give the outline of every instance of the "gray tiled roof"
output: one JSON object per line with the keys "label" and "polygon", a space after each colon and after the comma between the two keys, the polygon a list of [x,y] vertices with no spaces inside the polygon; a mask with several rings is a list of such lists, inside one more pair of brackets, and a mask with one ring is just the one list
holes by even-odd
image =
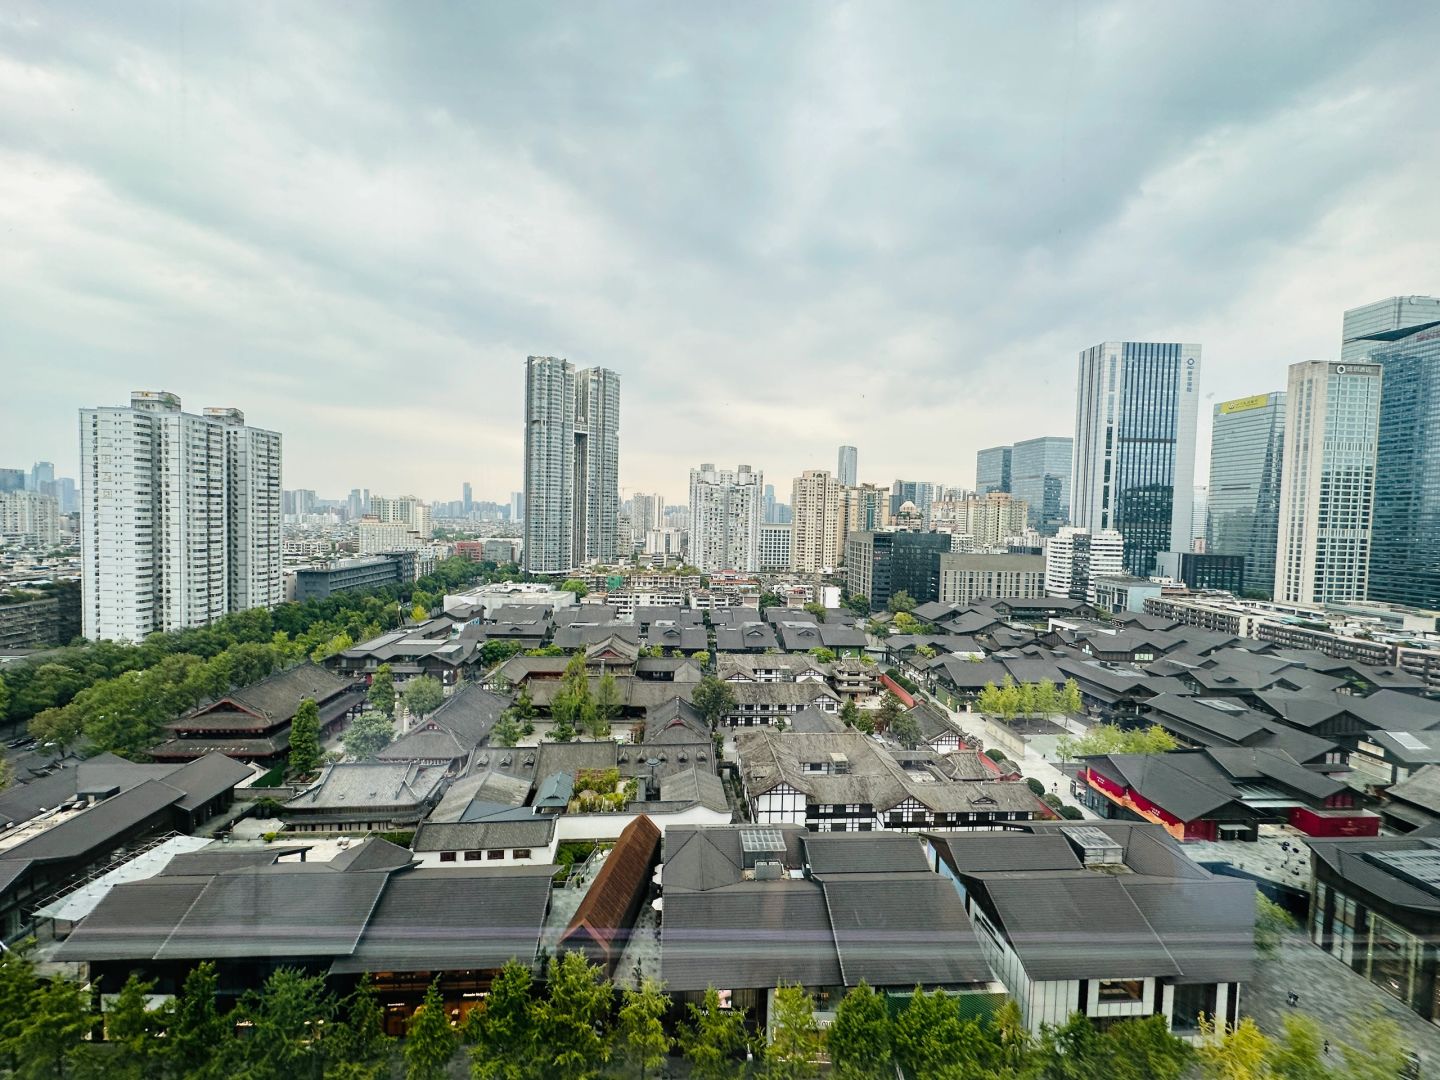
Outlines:
{"label": "gray tiled roof", "polygon": [[318,811],[378,807],[406,810],[413,809],[438,796],[445,779],[445,768],[441,766],[422,766],[407,762],[369,762],[327,764],[316,782],[286,802],[285,811]]}
{"label": "gray tiled roof", "polygon": [[909,989],[917,985],[928,987],[990,982],[993,978],[959,896],[951,882],[924,870],[918,873],[853,873],[827,878],[822,884],[844,986],[854,986],[864,979],[870,986]]}
{"label": "gray tiled roof", "polygon": [[158,953],[173,930],[213,879],[208,876],[160,876],[112,888],[102,899],[93,912],[74,929],[58,950],[57,959],[89,961],[150,959]]}
{"label": "gray tiled roof", "polygon": [[212,752],[172,771],[164,779],[164,783],[182,792],[184,796],[175,805],[182,811],[191,811],[232,789],[251,775],[252,770],[224,754]]}
{"label": "gray tiled roof", "polygon": [[917,838],[909,834],[885,832],[851,833],[808,833],[802,838],[810,871],[817,876],[868,872],[897,873],[929,870],[922,846]]}
{"label": "gray tiled roof", "polygon": [[842,975],[822,891],[813,881],[783,880],[770,882],[747,882],[701,892],[667,892],[662,926],[661,979],[671,991],[703,990],[710,986],[738,989],[773,987],[783,982],[811,986],[841,985]]}
{"label": "gray tiled roof", "polygon": [[706,769],[693,766],[687,769],[672,773],[662,778],[660,786],[660,799],[664,802],[694,802],[708,809],[720,812],[727,812],[729,808],[723,784],[718,776]]}
{"label": "gray tiled roof", "polygon": [[176,803],[184,796],[181,792],[157,780],[148,780],[136,787],[107,799],[0,854],[3,859],[28,859],[42,862],[79,858],[108,845],[148,819]]}
{"label": "gray tiled roof", "polygon": [[308,698],[320,702],[349,688],[350,682],[316,664],[306,663],[273,675],[250,686],[231,692],[217,702],[232,701],[273,721],[281,721],[291,718],[301,702]]}
{"label": "gray tiled roof", "polygon": [[330,970],[336,974],[381,970],[404,971],[446,969],[494,969],[514,958],[529,966],[535,958],[547,908],[553,867],[539,866],[483,870],[418,869],[393,877],[351,954],[337,958]]}
{"label": "gray tiled roof", "polygon": [[1069,842],[1060,834],[1036,834],[1008,831],[1004,832],[953,832],[926,834],[943,860],[955,871],[965,873],[1053,870],[1080,870],[1082,865]]}
{"label": "gray tiled roof", "polygon": [[1121,877],[1117,879],[1180,968],[1179,983],[1250,982],[1255,976],[1256,960],[1254,940],[1255,887],[1247,880],[1225,877],[1179,882]]}
{"label": "gray tiled roof", "polygon": [[154,956],[158,959],[257,958],[317,957],[346,955],[352,951],[387,881],[385,872],[339,873],[325,866],[293,865],[284,864],[212,877]]}
{"label": "gray tiled roof", "polygon": [[474,850],[524,847],[543,848],[548,846],[554,834],[554,817],[546,815],[533,815],[525,820],[482,821],[478,822],[426,822],[421,825],[413,841],[413,848],[416,852]]}
{"label": "gray tiled roof", "polygon": [[980,881],[1031,981],[1048,981],[1093,978],[1133,978],[1180,975],[1180,969],[1117,878],[1086,871],[1046,874],[1041,882],[1031,875],[984,876]]}
{"label": "gray tiled roof", "polygon": [[1440,766],[1427,765],[1411,774],[1408,778],[1388,788],[1387,797],[1417,806],[1433,814],[1440,814]]}

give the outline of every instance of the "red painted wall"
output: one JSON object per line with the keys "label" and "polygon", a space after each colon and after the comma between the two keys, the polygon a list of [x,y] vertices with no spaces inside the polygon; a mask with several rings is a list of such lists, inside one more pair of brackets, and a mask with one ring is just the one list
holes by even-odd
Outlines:
{"label": "red painted wall", "polygon": [[1320,813],[1305,807],[1296,807],[1291,809],[1288,823],[1307,835],[1318,837],[1377,836],[1379,832],[1380,819],[1378,815],[1360,811],[1350,814]]}
{"label": "red painted wall", "polygon": [[886,674],[881,673],[881,684],[892,693],[908,708],[913,708],[916,703],[914,698],[905,689],[895,682]]}

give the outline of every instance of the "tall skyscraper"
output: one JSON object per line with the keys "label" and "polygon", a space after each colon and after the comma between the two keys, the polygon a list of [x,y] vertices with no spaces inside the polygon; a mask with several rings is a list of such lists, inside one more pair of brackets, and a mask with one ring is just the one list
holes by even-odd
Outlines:
{"label": "tall skyscraper", "polygon": [[662,495],[656,494],[637,493],[633,496],[632,527],[637,543],[643,543],[643,536],[652,529],[663,528],[665,503]]}
{"label": "tall skyscraper", "polygon": [[1122,574],[1126,542],[1117,530],[1092,530],[1082,527],[1061,527],[1047,542],[1045,548],[1045,586],[1047,595],[1082,599],[1094,604],[1097,598],[1096,578]]}
{"label": "tall skyscraper", "polygon": [[604,368],[579,369],[576,374],[574,505],[575,518],[572,565],[579,566],[591,562],[613,562],[617,555],[616,525],[620,506],[618,476],[620,406],[619,401],[620,383],[619,374]]}
{"label": "tall skyscraper", "polygon": [[836,478],[841,487],[854,486],[858,481],[858,452],[855,446],[839,446]]}
{"label": "tall skyscraper", "polygon": [[1429,608],[1440,606],[1440,442],[1440,300],[1427,297],[1410,297],[1384,302],[1398,305],[1400,315],[1422,320],[1410,326],[1389,327],[1370,338],[1352,337],[1345,345],[1370,345],[1364,362],[1380,364],[1382,371],[1376,464],[1373,527],[1368,576],[1368,598],[1373,600]]}
{"label": "tall skyscraper", "polygon": [[619,375],[604,368],[580,369],[560,357],[527,357],[525,444],[524,538],[525,569],[533,573],[563,574],[590,561],[612,561],[616,555],[616,524],[619,508],[618,477]]}
{"label": "tall skyscraper", "polygon": [[0,493],[27,490],[27,475],[23,469],[5,468],[0,468]]}
{"label": "tall skyscraper", "polygon": [[779,520],[776,516],[776,502],[774,486],[767,483],[764,487],[763,523],[775,523]]}
{"label": "tall skyscraper", "polygon": [[1245,557],[1245,586],[1270,594],[1274,584],[1285,429],[1286,393],[1277,391],[1219,403],[1214,406],[1208,492],[1208,525],[1205,533],[1207,553]]}
{"label": "tall skyscraper", "polygon": [[1430,327],[1440,325],[1440,297],[1418,295],[1389,298],[1348,310],[1343,315],[1341,362],[1363,359],[1386,341],[1408,336]]}
{"label": "tall skyscraper", "polygon": [[1007,445],[982,449],[977,452],[976,483],[976,492],[981,495],[993,492],[1010,493],[1012,480],[1012,447]]}
{"label": "tall skyscraper", "polygon": [[843,555],[846,550],[846,539],[849,533],[860,531],[875,531],[884,529],[890,525],[888,488],[868,483],[863,485],[839,486],[840,511],[837,520],[837,552]]}
{"label": "tall skyscraper", "polygon": [[509,507],[510,521],[517,524],[523,522],[524,512],[524,496],[523,492],[518,491],[510,493]]}
{"label": "tall skyscraper", "polygon": [[689,561],[702,571],[734,570],[755,571],[760,568],[759,541],[763,499],[763,474],[742,463],[735,471],[717,469],[713,464],[707,463],[690,471],[689,502],[690,520]]}
{"label": "tall skyscraper", "polygon": [[35,462],[30,471],[29,477],[28,490],[50,495],[54,495],[53,484],[55,477],[54,464],[50,462]]}
{"label": "tall skyscraper", "polygon": [[235,611],[272,607],[284,600],[283,554],[281,530],[282,450],[280,433],[246,426],[243,412],[233,408],[205,408],[204,416],[224,429],[225,451],[226,524],[228,553],[228,610]]}
{"label": "tall skyscraper", "polygon": [[1322,604],[1366,599],[1370,554],[1382,377],[1380,364],[1347,362],[1309,361],[1290,366],[1286,402],[1274,599],[1286,603]]}
{"label": "tall skyscraper", "polygon": [[792,542],[792,566],[796,573],[809,573],[831,570],[839,565],[842,552],[838,548],[840,490],[835,478],[828,470],[805,470],[792,484],[793,535]]}
{"label": "tall skyscraper", "polygon": [[1014,443],[1011,451],[1009,493],[1028,504],[1028,525],[1043,535],[1052,535],[1070,520],[1071,476],[1074,441],[1071,437],[1039,437]]}
{"label": "tall skyscraper", "polygon": [[0,491],[0,539],[17,544],[53,547],[59,541],[58,504],[56,497],[38,492],[20,490],[16,491]]}
{"label": "tall skyscraper", "polygon": [[892,519],[899,516],[901,506],[906,502],[913,502],[925,522],[929,522],[930,508],[935,498],[938,485],[930,482],[907,481],[896,479],[890,489],[890,511]]}
{"label": "tall skyscraper", "polygon": [[182,412],[180,398],[170,393],[136,391],[128,407],[103,407],[80,410],[83,601],[83,632],[88,638],[138,641],[151,632],[204,624],[247,605],[273,603],[282,594],[278,545],[280,506],[280,435],[247,427],[239,410],[207,410],[205,417]]}
{"label": "tall skyscraper", "polygon": [[470,482],[463,482],[462,487],[462,505],[464,514],[469,514],[473,508],[473,490]]}
{"label": "tall skyscraper", "polygon": [[1193,344],[1138,342],[1104,342],[1080,353],[1071,517],[1075,525],[1093,530],[1117,529],[1125,538],[1125,570],[1144,577],[1152,571],[1157,553],[1166,550],[1189,551],[1201,346]]}
{"label": "tall skyscraper", "polygon": [[973,495],[963,499],[935,502],[931,507],[931,526],[954,537],[968,537],[970,541],[963,546],[968,550],[981,550],[1003,546],[1012,539],[1024,536],[1028,525],[1028,505],[1011,494],[995,491],[981,496]]}

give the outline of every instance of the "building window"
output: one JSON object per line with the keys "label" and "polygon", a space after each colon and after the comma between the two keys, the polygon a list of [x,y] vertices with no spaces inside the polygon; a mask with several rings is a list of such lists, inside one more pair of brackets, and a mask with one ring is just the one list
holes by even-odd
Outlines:
{"label": "building window", "polygon": [[1099,984],[1099,1001],[1104,1002],[1139,1001],[1143,996],[1143,980],[1101,980]]}
{"label": "building window", "polygon": [[453,851],[442,851],[439,857],[441,862],[455,862],[457,857],[457,853]]}
{"label": "building window", "polygon": [[486,852],[486,859],[490,861],[500,860],[504,858],[505,853],[503,849],[494,849]]}
{"label": "building window", "polygon": [[480,851],[472,850],[467,850],[464,854],[464,861],[479,861],[482,856]]}
{"label": "building window", "polygon": [[516,859],[527,859],[531,857],[531,849],[514,849],[513,856]]}

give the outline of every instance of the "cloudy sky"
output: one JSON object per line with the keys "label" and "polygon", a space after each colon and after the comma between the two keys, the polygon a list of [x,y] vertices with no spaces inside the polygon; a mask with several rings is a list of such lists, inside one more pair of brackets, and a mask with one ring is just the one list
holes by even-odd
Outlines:
{"label": "cloudy sky", "polygon": [[548,353],[623,373],[621,486],[684,501],[688,467],[702,461],[760,466],[782,492],[802,467],[834,467],[837,443],[858,444],[861,479],[972,482],[977,447],[1072,429],[1076,352],[1109,338],[1202,342],[1206,397],[1218,400],[1282,387],[1287,363],[1337,354],[1342,309],[1392,294],[1440,292],[1440,65],[1434,64],[1440,6],[1350,3],[721,4],[12,3],[0,4],[0,466],[49,459],[75,473],[78,406],[123,403],[132,388],[172,389],[190,409],[231,404],[286,436],[286,486],[458,498],[461,481],[496,499],[519,487],[523,357]]}

